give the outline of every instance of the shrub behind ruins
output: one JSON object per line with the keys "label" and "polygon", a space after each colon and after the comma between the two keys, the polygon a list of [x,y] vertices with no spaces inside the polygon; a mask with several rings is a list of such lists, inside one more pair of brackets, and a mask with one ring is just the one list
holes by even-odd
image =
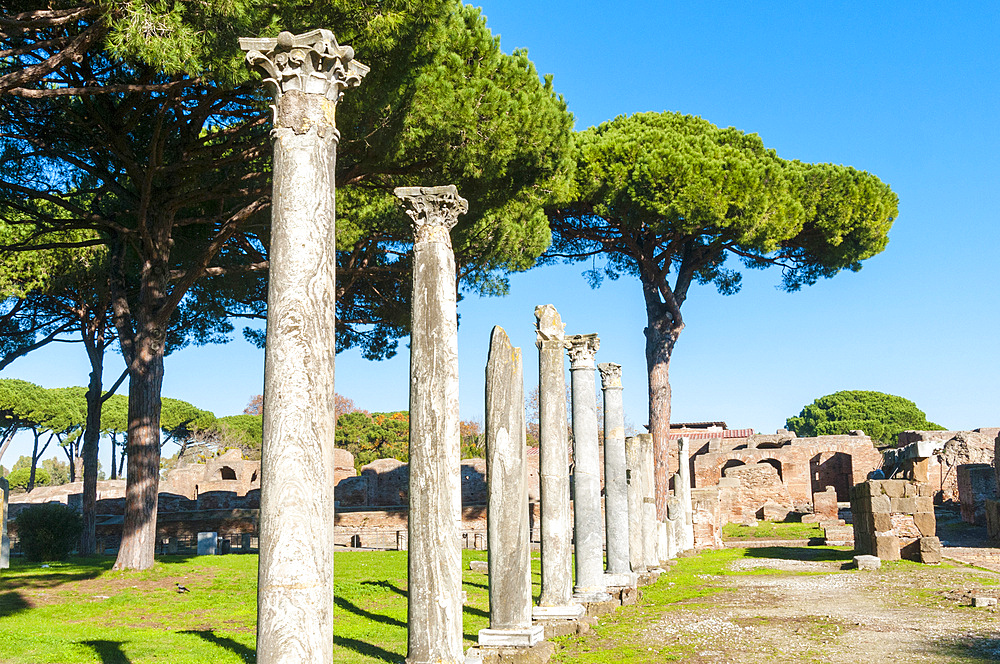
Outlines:
{"label": "shrub behind ruins", "polygon": [[16,532],[23,552],[27,560],[37,561],[64,560],[78,543],[83,528],[82,517],[78,512],[59,503],[47,503],[31,506],[21,511],[15,519]]}

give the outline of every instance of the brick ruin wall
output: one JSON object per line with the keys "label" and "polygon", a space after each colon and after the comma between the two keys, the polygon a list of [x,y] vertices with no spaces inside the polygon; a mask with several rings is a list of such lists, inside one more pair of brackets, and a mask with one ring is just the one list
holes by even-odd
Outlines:
{"label": "brick ruin wall", "polygon": [[[795,507],[802,508],[812,504],[812,493],[825,490],[827,486],[834,486],[840,501],[848,501],[851,487],[867,478],[868,473],[881,465],[882,457],[867,435],[826,436],[799,438],[789,432],[774,435],[753,435],[745,439],[720,439],[708,441],[692,458],[692,477],[696,488],[716,486],[727,469],[764,463],[774,466]],[[780,503],[784,496],[776,493],[772,502]]]}

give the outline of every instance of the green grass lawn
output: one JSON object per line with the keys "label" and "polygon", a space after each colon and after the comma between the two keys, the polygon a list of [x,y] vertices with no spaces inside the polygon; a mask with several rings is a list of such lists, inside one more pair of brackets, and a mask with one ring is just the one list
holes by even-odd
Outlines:
{"label": "green grass lawn", "polygon": [[[45,567],[15,559],[10,569],[0,571],[0,663],[128,663],[161,662],[173,664],[254,662],[256,606],[257,556],[232,555],[195,557],[165,556],[158,559],[154,567],[144,572],[112,572],[113,558],[78,559]],[[406,650],[406,552],[336,552],[335,557],[335,662],[403,662]],[[467,570],[469,559],[486,559],[485,551],[464,551],[464,587],[468,595],[464,624],[466,647],[473,645],[480,629],[488,626],[487,576]],[[533,578],[537,596],[539,579],[536,558]],[[190,589],[190,593],[178,594],[176,582]]]}
{"label": "green grass lawn", "polygon": [[[0,571],[0,664],[92,663],[113,664],[167,663],[172,664],[251,662],[255,659],[256,555],[201,556],[164,556],[145,572],[111,572],[112,558],[77,559],[44,567],[14,559],[11,569]],[[336,552],[334,662],[403,662],[406,650],[406,552]],[[667,661],[683,657],[684,653],[651,651],[640,645],[637,634],[678,603],[725,590],[705,581],[706,575],[729,575],[727,564],[742,557],[767,555],[848,558],[851,552],[811,548],[807,549],[729,549],[683,558],[654,585],[643,588],[643,600],[605,617],[590,636],[560,638],[556,661],[580,663],[622,661],[633,663]],[[474,645],[479,629],[488,626],[487,576],[467,570],[469,559],[485,560],[485,551],[464,551],[464,588],[468,594],[464,624],[466,647]],[[533,563],[534,592],[537,600],[539,578],[537,556]],[[190,593],[178,594],[177,582],[190,589]]]}
{"label": "green grass lawn", "polygon": [[732,523],[723,526],[723,539],[772,539],[776,540],[787,539],[791,540],[817,538],[824,538],[824,530],[817,524],[793,522],[776,522],[762,521],[756,526],[748,526]]}

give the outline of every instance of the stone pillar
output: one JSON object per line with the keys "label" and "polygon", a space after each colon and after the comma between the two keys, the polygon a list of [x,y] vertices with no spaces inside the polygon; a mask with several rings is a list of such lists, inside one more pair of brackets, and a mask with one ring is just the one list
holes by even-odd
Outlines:
{"label": "stone pillar", "polygon": [[600,458],[596,404],[595,369],[594,357],[599,347],[599,340],[596,334],[570,336],[566,343],[571,362],[571,375],[574,448],[574,506],[576,584],[574,588],[574,599],[584,602],[594,602],[610,600],[604,577],[601,501]]}
{"label": "stone pillar", "polygon": [[641,463],[642,453],[639,437],[629,437],[625,439],[627,489],[628,493],[629,549],[629,558],[631,570],[636,573],[646,572],[646,563],[643,550],[643,497],[641,477],[642,471]]}
{"label": "stone pillar", "polygon": [[608,586],[622,587],[636,585],[636,576],[630,571],[629,552],[628,490],[626,479],[626,461],[621,373],[621,365],[613,363],[600,363],[598,367],[602,382],[604,410],[604,478],[607,573],[605,581]]}
{"label": "stone pillar", "polygon": [[463,661],[463,616],[461,553],[461,497],[456,272],[449,231],[469,208],[466,200],[460,197],[454,185],[435,187],[408,187],[395,189],[415,227],[410,356],[410,400],[408,558],[408,664],[454,663]]}
{"label": "stone pillar", "polygon": [[261,664],[331,662],[333,634],[334,430],[335,290],[335,170],[338,135],[334,120],[336,104],[345,89],[357,86],[369,69],[354,60],[352,48],[339,45],[331,31],[315,30],[298,36],[284,31],[275,39],[239,39],[250,66],[261,73],[274,98],[272,218],[265,364],[260,516],[260,553],[258,583],[257,661]]}
{"label": "stone pillar", "polygon": [[690,446],[688,437],[679,437],[678,442],[678,457],[679,469],[677,474],[680,481],[676,491],[681,504],[681,535],[678,542],[678,548],[680,552],[686,551],[694,548],[693,513],[690,470]]}
{"label": "stone pillar", "polygon": [[0,478],[0,569],[5,569],[9,568],[10,543],[8,533],[9,486],[9,481],[5,478]]}
{"label": "stone pillar", "polygon": [[533,616],[537,619],[576,619],[584,614],[583,606],[572,601],[573,584],[572,563],[572,537],[569,471],[569,442],[566,404],[564,323],[553,305],[541,305],[535,308],[536,324],[536,344],[539,350],[539,439],[541,593],[538,606],[533,608]]}
{"label": "stone pillar", "polygon": [[658,553],[658,521],[656,511],[655,496],[653,443],[651,434],[638,434],[642,455],[642,464],[641,483],[643,495],[643,551],[647,569],[651,571],[660,571],[660,559]]}
{"label": "stone pillar", "polygon": [[480,646],[530,647],[542,640],[544,629],[541,625],[532,626],[529,524],[522,365],[521,350],[512,346],[505,331],[499,326],[493,328],[486,373],[486,448],[488,501],[487,512],[488,568],[490,628],[479,630],[478,641]]}

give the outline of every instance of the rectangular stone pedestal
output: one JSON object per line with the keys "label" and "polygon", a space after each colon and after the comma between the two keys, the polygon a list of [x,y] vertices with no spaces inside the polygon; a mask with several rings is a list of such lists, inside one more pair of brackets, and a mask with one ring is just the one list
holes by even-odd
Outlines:
{"label": "rectangular stone pedestal", "polygon": [[217,553],[216,548],[217,546],[218,532],[199,532],[197,536],[197,555],[214,555]]}
{"label": "rectangular stone pedestal", "polygon": [[633,587],[637,586],[638,575],[632,572],[610,574],[612,573],[605,573],[604,576],[605,585],[610,588]]}
{"label": "rectangular stone pedestal", "polygon": [[531,647],[543,640],[544,636],[544,627],[540,625],[533,625],[527,629],[510,630],[480,629],[478,636],[478,643],[480,647]]}
{"label": "rectangular stone pedestal", "polygon": [[562,606],[548,606],[544,607],[538,606],[532,607],[532,616],[533,620],[575,620],[581,618],[585,613],[585,607],[581,604],[571,604]]}
{"label": "rectangular stone pedestal", "polygon": [[604,589],[595,589],[575,587],[572,597],[573,601],[585,604],[599,602],[605,602],[611,600],[611,595]]}

